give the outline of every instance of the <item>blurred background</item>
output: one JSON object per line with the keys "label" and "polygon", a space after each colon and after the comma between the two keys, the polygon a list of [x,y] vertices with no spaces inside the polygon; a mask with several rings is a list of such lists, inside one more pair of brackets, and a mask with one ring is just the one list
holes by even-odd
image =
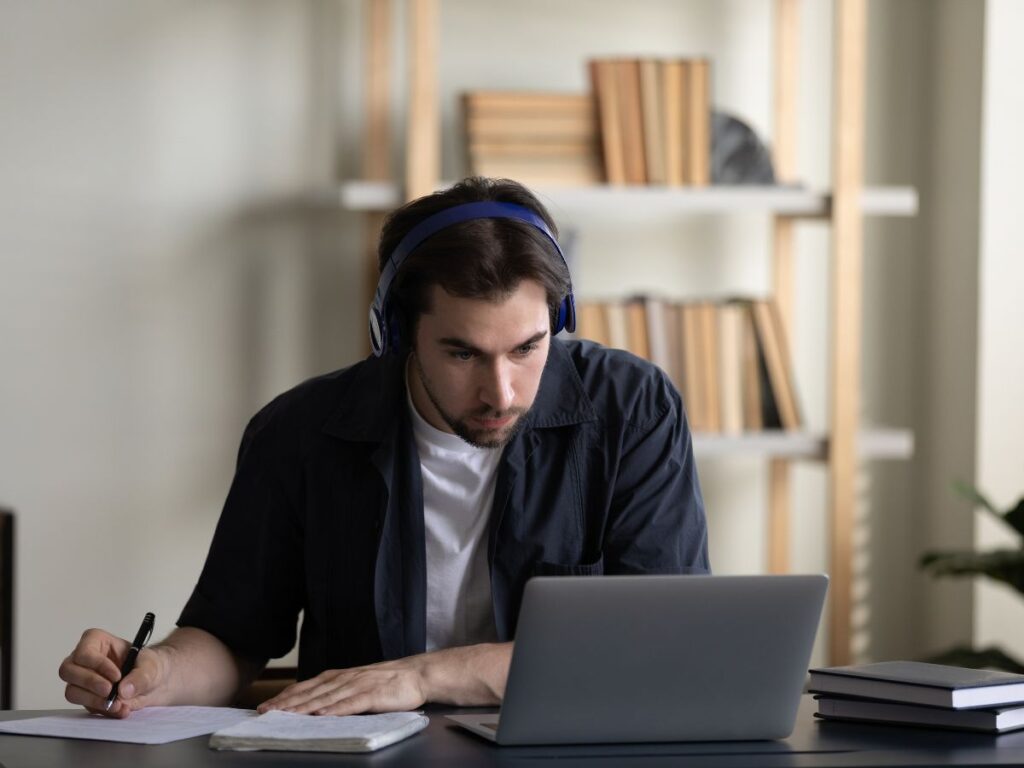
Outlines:
{"label": "blurred background", "polygon": [[[169,632],[199,573],[231,476],[241,431],[249,417],[273,396],[311,376],[353,363],[367,354],[366,217],[337,203],[339,183],[361,176],[363,164],[365,7],[355,0],[85,0],[0,1],[0,506],[15,510],[14,701],[19,708],[56,707],[64,701],[56,669],[86,627],[98,626],[129,636],[146,610],[157,613],[157,635]],[[949,491],[954,478],[976,483],[1002,508],[1024,494],[1024,305],[1017,297],[1024,275],[1017,221],[1024,152],[1021,148],[1024,5],[1014,0],[871,0],[867,5],[865,184],[913,186],[920,199],[916,217],[865,219],[862,422],[907,427],[915,435],[912,459],[866,464],[857,479],[854,660],[917,658],[955,643],[998,644],[1024,658],[1024,601],[1006,586],[929,578],[916,565],[925,550],[1020,545],[1011,534]],[[619,56],[707,57],[712,63],[712,105],[744,119],[769,146],[772,140],[771,0],[521,0],[517,3],[441,0],[438,57],[444,180],[467,173],[458,96],[469,89],[588,90],[588,59]],[[762,213],[704,217],[654,215],[642,207],[617,217],[551,203],[560,224],[576,233],[574,275],[578,296],[608,299],[648,291],[676,300],[770,291],[770,221]],[[765,571],[767,461],[747,456],[703,459],[697,454],[709,519],[712,566],[718,574]],[[807,427],[821,431],[828,423],[829,226],[811,220],[796,228],[793,368]],[[833,3],[805,0],[800,5],[797,170],[807,187],[826,190],[831,182]],[[793,466],[792,571],[828,571],[825,466],[808,461]],[[392,69],[393,167],[401,168],[407,79],[404,49],[398,44]],[[407,23],[405,3],[395,2],[396,40]]]}

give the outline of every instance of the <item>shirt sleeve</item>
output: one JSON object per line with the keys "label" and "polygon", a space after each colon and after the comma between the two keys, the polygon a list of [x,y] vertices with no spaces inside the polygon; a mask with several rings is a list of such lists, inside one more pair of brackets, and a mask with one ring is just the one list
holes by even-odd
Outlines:
{"label": "shirt sleeve", "polygon": [[612,497],[604,547],[604,573],[710,573],[705,511],[692,449],[692,441],[681,400],[673,388],[663,381],[657,389],[662,406],[655,416],[640,424],[627,422],[623,438],[621,458]]}
{"label": "shirt sleeve", "polygon": [[204,629],[220,639],[238,656],[262,663],[284,655],[294,646],[298,613],[302,606],[302,536],[299,513],[301,507],[298,462],[289,455],[286,442],[275,427],[273,402],[250,421],[243,435],[234,478],[222,512],[200,578],[177,623]]}

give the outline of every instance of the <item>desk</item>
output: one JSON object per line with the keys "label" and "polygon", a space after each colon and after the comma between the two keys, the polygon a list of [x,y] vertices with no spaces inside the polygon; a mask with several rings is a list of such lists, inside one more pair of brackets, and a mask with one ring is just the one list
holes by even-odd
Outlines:
{"label": "desk", "polygon": [[[207,736],[156,746],[68,740],[0,734],[0,763],[6,768],[24,768],[61,766],[155,768],[251,766],[454,766],[473,768],[543,768],[551,765],[560,768],[625,768],[635,766],[708,766],[712,768],[738,768],[742,766],[850,768],[856,766],[1024,766],[1024,731],[997,737],[971,733],[817,721],[811,715],[817,706],[809,696],[804,696],[793,735],[785,741],[683,743],[648,745],[611,745],[548,747],[498,747],[454,726],[442,716],[452,708],[428,708],[431,721],[427,729],[404,742],[367,755],[267,752],[217,752],[207,748]],[[0,720],[45,714],[50,712],[0,712]]]}

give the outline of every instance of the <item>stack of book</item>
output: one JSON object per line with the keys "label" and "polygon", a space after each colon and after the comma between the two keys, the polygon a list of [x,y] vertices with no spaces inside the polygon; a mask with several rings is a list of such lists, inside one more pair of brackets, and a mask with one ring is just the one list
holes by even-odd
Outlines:
{"label": "stack of book", "polygon": [[710,182],[711,120],[710,85],[710,63],[705,59],[595,59],[588,62],[591,83],[597,101],[602,150],[607,181],[614,185],[632,185],[703,186]]}
{"label": "stack of book", "polygon": [[593,95],[518,91],[471,91],[463,94],[463,111],[468,153],[468,163],[471,174],[515,179],[523,183],[550,186],[573,186],[597,184],[602,181],[596,112]]}
{"label": "stack of book", "polygon": [[892,661],[863,665],[814,669],[810,671],[809,691],[816,694],[818,706],[817,716],[826,719],[863,721],[902,725],[949,728],[999,733],[1024,728],[1024,675],[998,671],[979,670],[909,661]]}
{"label": "stack of book", "polygon": [[655,363],[666,372],[682,395],[692,431],[732,434],[765,429],[800,429],[801,420],[788,345],[776,303],[772,300],[733,299],[721,302],[673,302],[642,296],[625,301],[581,302],[578,306],[577,337],[592,340],[607,346],[623,349]]}

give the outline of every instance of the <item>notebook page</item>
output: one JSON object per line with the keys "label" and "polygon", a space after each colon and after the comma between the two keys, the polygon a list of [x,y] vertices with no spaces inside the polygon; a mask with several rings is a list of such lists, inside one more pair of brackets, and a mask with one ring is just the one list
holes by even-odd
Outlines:
{"label": "notebook page", "polygon": [[145,744],[161,744],[211,733],[216,730],[229,727],[257,716],[253,710],[216,707],[178,706],[174,707],[150,707],[132,713],[130,717],[120,720],[81,711],[72,711],[56,715],[0,722],[0,732],[28,735]]}

